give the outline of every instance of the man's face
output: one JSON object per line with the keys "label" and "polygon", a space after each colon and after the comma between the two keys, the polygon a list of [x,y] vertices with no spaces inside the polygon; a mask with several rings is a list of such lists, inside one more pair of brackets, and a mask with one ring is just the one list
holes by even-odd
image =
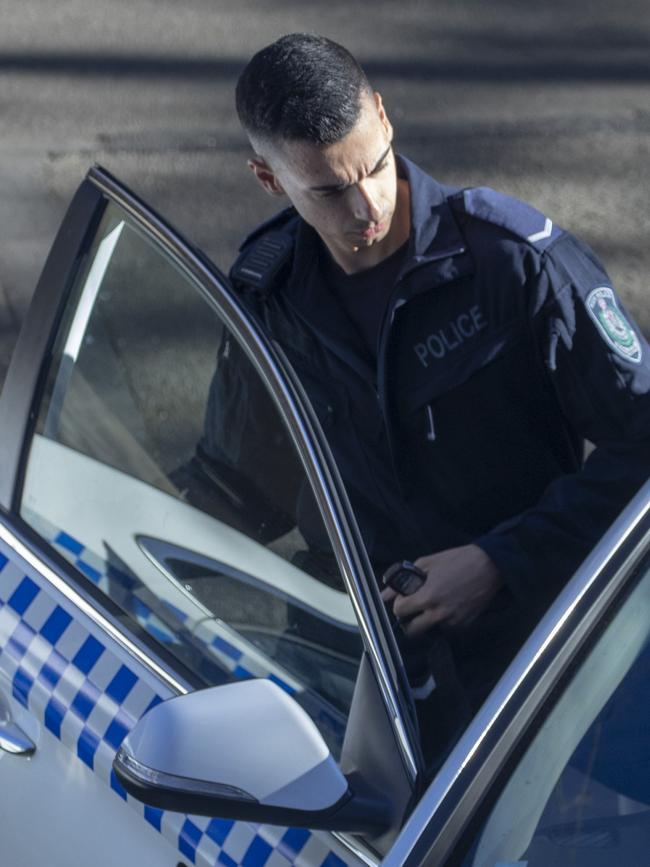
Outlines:
{"label": "man's face", "polygon": [[392,130],[378,94],[364,96],[361,114],[355,126],[341,141],[321,147],[306,142],[286,141],[271,148],[264,157],[249,161],[250,166],[265,189],[273,195],[286,194],[302,218],[315,229],[336,261],[348,272],[360,270],[380,261],[396,249],[395,237],[398,233],[394,218],[398,201],[395,161],[391,146]]}

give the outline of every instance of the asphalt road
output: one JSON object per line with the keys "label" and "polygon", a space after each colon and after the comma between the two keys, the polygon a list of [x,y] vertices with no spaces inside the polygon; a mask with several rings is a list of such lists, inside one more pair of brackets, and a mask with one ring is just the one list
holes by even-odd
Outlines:
{"label": "asphalt road", "polygon": [[296,0],[266,2],[211,0],[56,0],[0,0],[0,382],[43,262],[69,199],[89,166],[97,161],[118,176],[227,269],[241,235],[278,206],[255,189],[245,167],[247,148],[234,114],[232,92],[238,72],[255,50],[285,32],[307,30],[321,32],[346,44],[363,61],[394,122],[398,149],[445,182],[464,185],[485,184],[527,199],[588,241],[603,258],[624,299],[650,335],[650,311],[646,291],[650,262],[649,160],[650,152],[650,6],[646,0],[612,4],[607,0],[550,0],[541,6],[513,0],[361,3],[347,0],[307,3]]}

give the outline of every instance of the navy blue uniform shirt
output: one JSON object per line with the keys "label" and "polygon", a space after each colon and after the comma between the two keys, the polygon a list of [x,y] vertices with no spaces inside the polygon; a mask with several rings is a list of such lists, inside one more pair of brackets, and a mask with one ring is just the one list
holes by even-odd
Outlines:
{"label": "navy blue uniform shirt", "polygon": [[[316,234],[291,209],[252,234],[241,249],[245,251],[266,233],[281,230],[293,238],[293,255],[288,272],[263,296],[240,286],[252,310],[284,348],[312,400],[342,474],[376,571],[401,558],[411,559],[472,541],[483,548],[497,566],[507,587],[489,611],[457,639],[472,655],[480,651],[480,633],[493,649],[503,638],[503,620],[493,612],[506,607],[511,612],[509,631],[522,637],[648,475],[650,466],[650,348],[618,298],[603,267],[590,249],[531,206],[486,188],[458,191],[442,186],[405,159],[399,159],[411,189],[412,226],[408,249],[383,319],[376,366],[360,348],[357,332],[323,281]],[[220,425],[216,397],[206,425],[206,446],[209,451],[210,426]],[[597,446],[583,464],[584,439]]]}

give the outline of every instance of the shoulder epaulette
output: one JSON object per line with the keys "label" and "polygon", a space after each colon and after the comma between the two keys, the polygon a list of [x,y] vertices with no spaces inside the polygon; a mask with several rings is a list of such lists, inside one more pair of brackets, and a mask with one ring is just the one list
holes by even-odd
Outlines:
{"label": "shoulder epaulette", "polygon": [[295,229],[299,218],[294,208],[288,208],[258,226],[244,241],[240,248],[240,253],[230,271],[230,279],[236,288],[250,289],[265,296],[271,291],[291,260],[295,239]]}
{"label": "shoulder epaulette", "polygon": [[478,219],[500,226],[516,236],[530,243],[540,250],[544,250],[564,232],[554,222],[528,203],[486,187],[465,189],[449,200],[451,205]]}

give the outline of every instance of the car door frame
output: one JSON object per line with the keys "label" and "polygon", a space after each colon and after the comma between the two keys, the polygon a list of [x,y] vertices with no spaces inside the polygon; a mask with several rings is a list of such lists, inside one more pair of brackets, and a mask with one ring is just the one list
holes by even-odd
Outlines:
{"label": "car door frame", "polygon": [[452,751],[414,810],[382,863],[387,867],[419,867],[423,864],[453,866],[461,864],[467,850],[541,723],[552,709],[571,672],[597,639],[606,615],[620,604],[634,580],[637,568],[650,551],[650,484],[649,480],[624,509],[545,614]]}
{"label": "car door frame", "polygon": [[[415,791],[421,785],[423,766],[407,679],[343,484],[317,420],[298,381],[287,366],[279,347],[274,346],[250,317],[228,285],[227,280],[203,254],[176,232],[156,213],[103,169],[97,166],[91,169],[72,200],[44,267],[10,363],[0,403],[0,532],[4,541],[26,559],[100,627],[178,694],[197,685],[196,678],[138,625],[129,621],[127,634],[120,609],[40,537],[20,516],[20,499],[28,450],[55,340],[73,285],[108,201],[112,201],[125,210],[132,219],[163,246],[197,282],[226,325],[238,336],[274,399],[294,441],[320,507],[337,560],[358,619],[362,639],[388,715],[407,778]],[[360,849],[344,835],[337,835],[358,855]]]}
{"label": "car door frame", "polygon": [[51,247],[32,298],[11,359],[0,398],[0,512],[0,537],[86,615],[163,681],[178,695],[197,685],[197,677],[162,646],[157,646],[135,620],[132,625],[132,639],[123,632],[121,610],[26,523],[20,516],[20,501],[28,452],[55,340],[74,280],[107,203],[94,187],[84,182],[75,193]]}

